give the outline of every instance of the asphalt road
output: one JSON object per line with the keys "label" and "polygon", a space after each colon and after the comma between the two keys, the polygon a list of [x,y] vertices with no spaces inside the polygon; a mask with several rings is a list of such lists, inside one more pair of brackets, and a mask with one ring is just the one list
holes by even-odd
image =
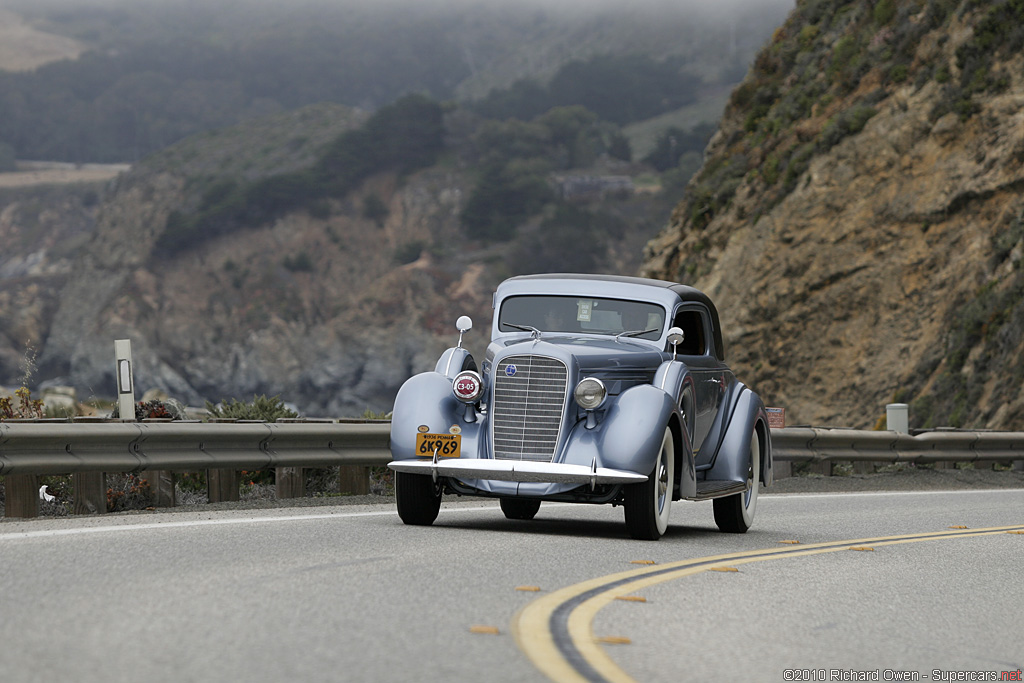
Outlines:
{"label": "asphalt road", "polygon": [[717,533],[709,503],[676,503],[668,535],[655,544],[627,539],[620,508],[545,504],[534,522],[506,521],[494,501],[447,502],[433,528],[405,527],[389,505],[186,512],[12,521],[0,524],[0,670],[3,680],[138,681],[532,681],[559,680],[716,681],[858,680],[859,672],[893,681],[891,672],[908,672],[928,681],[952,672],[1014,672],[1024,666],[1022,562],[1024,531],[1024,490],[762,495],[754,528],[744,536]]}

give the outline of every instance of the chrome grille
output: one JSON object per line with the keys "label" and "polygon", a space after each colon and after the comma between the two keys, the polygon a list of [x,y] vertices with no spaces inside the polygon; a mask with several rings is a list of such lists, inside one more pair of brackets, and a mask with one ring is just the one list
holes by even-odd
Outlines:
{"label": "chrome grille", "polygon": [[[504,358],[496,367],[492,420],[494,453],[496,459],[550,461],[554,456],[561,424],[567,389],[567,368],[561,361],[543,356],[521,355]],[[509,373],[509,366],[514,366],[514,372]]]}

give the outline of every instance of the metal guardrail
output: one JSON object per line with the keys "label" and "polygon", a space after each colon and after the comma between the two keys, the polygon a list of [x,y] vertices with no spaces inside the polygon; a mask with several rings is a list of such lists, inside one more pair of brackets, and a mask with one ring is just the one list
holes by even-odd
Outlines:
{"label": "metal guardrail", "polygon": [[[85,424],[80,423],[0,422],[0,475],[34,474],[43,475],[83,472],[142,472],[156,470],[259,469],[282,467],[323,467],[343,465],[383,466],[389,461],[389,423],[266,423],[136,422]],[[795,427],[771,430],[774,458],[794,462],[848,461],[915,462],[998,460],[1024,460],[1024,432],[1000,432],[940,430],[908,434],[886,431]]]}
{"label": "metal guardrail", "polygon": [[42,475],[87,472],[142,472],[158,470],[257,469],[284,467],[324,467],[342,465],[383,465],[390,461],[389,443],[390,423],[215,423],[189,422],[139,423],[135,422],[90,424],[74,423],[16,423],[0,422],[0,475]]}
{"label": "metal guardrail", "polygon": [[848,461],[929,463],[942,461],[971,462],[982,460],[1024,460],[1024,432],[1005,432],[938,430],[909,434],[890,431],[869,431],[799,427],[772,430],[773,457],[780,461],[803,462]]}
{"label": "metal guardrail", "polygon": [[[106,472],[163,473],[171,471],[208,470],[223,496],[237,496],[237,471],[278,468],[279,496],[301,495],[301,476],[294,492],[281,494],[282,474],[295,475],[287,468],[383,466],[390,461],[390,423],[325,422],[293,423],[202,423],[196,422],[136,423],[1,422],[0,427],[0,474],[7,477],[6,507],[9,516],[30,516],[39,495],[28,479],[39,475],[96,473],[101,484],[93,483],[91,511],[102,509],[102,473]],[[939,461],[972,462],[983,460],[1016,461],[1015,469],[1024,469],[1024,432],[1000,432],[940,430],[910,434],[886,431],[794,427],[772,430],[773,455],[780,462],[818,462],[837,461],[930,463]],[[211,501],[215,497],[211,480]]]}

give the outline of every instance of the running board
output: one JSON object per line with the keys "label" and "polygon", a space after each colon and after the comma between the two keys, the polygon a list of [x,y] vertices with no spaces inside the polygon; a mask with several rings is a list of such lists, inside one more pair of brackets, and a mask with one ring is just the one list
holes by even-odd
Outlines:
{"label": "running board", "polygon": [[745,482],[738,482],[730,480],[707,480],[696,482],[696,500],[706,500],[744,492],[748,489]]}

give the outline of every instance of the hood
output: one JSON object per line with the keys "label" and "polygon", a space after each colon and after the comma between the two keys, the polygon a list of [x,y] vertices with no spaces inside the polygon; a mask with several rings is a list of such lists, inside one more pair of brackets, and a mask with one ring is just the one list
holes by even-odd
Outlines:
{"label": "hood", "polygon": [[648,342],[623,338],[617,341],[609,337],[601,338],[552,335],[537,340],[529,337],[513,338],[492,342],[487,354],[497,363],[507,356],[525,354],[548,356],[562,360],[570,367],[577,367],[581,373],[601,376],[629,372],[638,372],[652,375],[665,358],[664,354]]}

